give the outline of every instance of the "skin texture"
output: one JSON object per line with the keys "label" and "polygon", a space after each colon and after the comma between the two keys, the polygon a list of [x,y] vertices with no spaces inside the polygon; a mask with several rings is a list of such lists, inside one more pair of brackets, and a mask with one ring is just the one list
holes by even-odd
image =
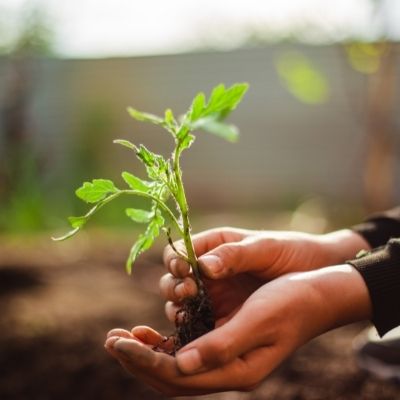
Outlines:
{"label": "skin texture", "polygon": [[[207,277],[206,284],[215,308],[217,323],[216,329],[182,348],[175,357],[153,351],[152,347],[162,339],[161,335],[149,327],[135,327],[130,331],[115,329],[109,332],[105,345],[107,351],[119,361],[125,369],[159,391],[170,396],[200,394],[231,390],[251,390],[297,348],[314,337],[335,327],[371,317],[371,307],[367,289],[362,278],[354,268],[343,263],[345,259],[352,258],[361,248],[368,249],[367,243],[359,236],[351,231],[345,230],[325,235],[312,235],[295,232],[258,232],[229,228],[220,228],[201,233],[194,236],[194,245],[203,274]],[[171,249],[167,248],[163,257],[169,272],[162,278],[160,284],[161,294],[167,299],[166,312],[169,319],[174,319],[176,310],[183,298],[195,294],[196,286],[192,280],[189,267],[175,256]],[[328,268],[323,265],[338,264]]]}

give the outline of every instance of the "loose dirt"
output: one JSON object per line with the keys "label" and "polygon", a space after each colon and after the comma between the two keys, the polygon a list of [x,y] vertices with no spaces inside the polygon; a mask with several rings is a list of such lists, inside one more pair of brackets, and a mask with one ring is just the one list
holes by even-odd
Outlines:
{"label": "loose dirt", "polygon": [[[107,331],[115,327],[129,328],[138,324],[150,325],[167,335],[174,329],[164,318],[163,303],[158,294],[158,280],[163,272],[160,248],[140,259],[130,278],[124,273],[124,264],[130,241],[126,238],[106,238],[92,235],[61,244],[52,244],[47,238],[21,241],[1,238],[0,243],[0,400],[102,399],[157,400],[167,398],[156,393],[140,381],[128,375],[102,348]],[[200,397],[204,400],[259,400],[263,399],[286,400],[392,400],[400,398],[400,387],[393,383],[380,381],[362,372],[357,368],[351,348],[351,341],[365,325],[352,325],[319,337],[298,351],[251,393],[226,393]]]}

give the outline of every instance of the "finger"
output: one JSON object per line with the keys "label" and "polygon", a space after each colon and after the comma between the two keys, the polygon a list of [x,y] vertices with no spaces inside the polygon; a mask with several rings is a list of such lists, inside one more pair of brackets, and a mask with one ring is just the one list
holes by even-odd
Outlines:
{"label": "finger", "polygon": [[175,322],[178,317],[178,319],[184,316],[180,316],[179,312],[181,308],[178,304],[171,302],[167,302],[165,305],[165,312],[168,320],[172,322]]}
{"label": "finger", "polygon": [[191,276],[188,276],[182,279],[177,279],[171,274],[166,274],[160,279],[159,286],[161,295],[167,300],[175,302],[181,302],[184,298],[196,296],[197,292],[197,286],[195,282]]}
{"label": "finger", "polygon": [[219,368],[209,370],[193,375],[182,375],[174,358],[165,354],[154,352],[146,346],[134,340],[120,339],[116,344],[119,360],[126,370],[168,396],[203,394],[214,392],[232,390],[248,390],[256,386],[270,371],[276,367],[287,354],[280,349],[266,346],[255,349],[235,359]]}
{"label": "finger", "polygon": [[163,275],[160,280],[159,283],[159,287],[160,293],[163,298],[167,300],[176,301],[175,288],[181,281],[182,280],[177,278],[170,273],[166,273],[168,274]]}
{"label": "finger", "polygon": [[117,328],[110,330],[107,334],[107,338],[112,337],[121,337],[132,338],[132,336],[131,332],[121,328]]}
{"label": "finger", "polygon": [[151,347],[144,344],[138,341],[133,339],[129,339],[121,338],[115,342],[113,346],[116,351],[122,353],[126,357],[138,367],[143,368],[154,370],[162,369],[169,366],[169,367],[177,369],[174,366],[174,361],[173,357],[163,353],[153,351]]}
{"label": "finger", "polygon": [[238,242],[224,243],[201,256],[198,260],[201,269],[208,278],[215,279],[219,279],[224,278],[245,272],[256,272],[259,270],[264,270],[266,266],[273,264],[276,258],[276,247],[273,240],[261,240],[256,236],[249,236]]}
{"label": "finger", "polygon": [[118,354],[114,348],[114,346],[115,342],[121,338],[120,336],[112,336],[107,338],[105,343],[104,346],[107,352],[112,356],[118,360],[119,360],[120,356],[120,354]]}
{"label": "finger", "polygon": [[127,371],[153,387],[157,390],[169,395],[179,394],[177,390],[173,391],[174,381],[178,379],[182,376],[177,367],[174,357],[168,355],[161,352],[156,352],[146,346],[132,340],[121,340],[116,345],[116,353],[118,356],[118,360]]}
{"label": "finger", "polygon": [[131,332],[133,336],[134,336],[142,342],[149,345],[154,346],[158,345],[161,342],[166,338],[153,329],[147,326],[137,326],[133,328],[132,328]]}
{"label": "finger", "polygon": [[170,395],[197,394],[205,394],[211,392],[236,388],[231,378],[235,378],[236,383],[240,381],[243,363],[241,359],[219,369],[193,376],[186,376],[182,375],[178,368],[174,358],[163,353],[155,352],[144,345],[134,340],[124,339],[119,339],[115,345],[115,350],[119,361],[127,371],[143,380],[158,390]]}
{"label": "finger", "polygon": [[[181,257],[176,254],[174,250],[169,246],[167,246],[165,252],[164,250],[164,263],[167,267],[168,271],[173,275],[178,278],[183,278],[189,275],[191,271],[190,265]],[[182,246],[176,245],[178,248],[181,247],[180,251],[184,254],[186,253],[186,249],[183,246],[183,241]],[[173,253],[168,254],[171,250]],[[165,261],[166,257],[169,261]],[[166,252],[168,256],[165,256]]]}
{"label": "finger", "polygon": [[[214,248],[224,243],[239,241],[249,234],[249,231],[233,228],[214,228],[216,229],[207,230],[197,234],[193,235],[192,240],[196,255],[200,256]],[[164,263],[172,274],[178,277],[184,277],[189,273],[190,269],[189,265],[180,258],[177,255],[171,246],[167,246],[164,251]],[[174,245],[178,250],[185,251],[184,245],[182,241],[178,241]]]}
{"label": "finger", "polygon": [[171,302],[167,302],[165,305],[165,311],[167,318],[170,322],[181,324],[185,320],[186,314],[183,309],[181,304],[179,304]]}
{"label": "finger", "polygon": [[176,354],[176,358],[179,369],[186,374],[193,374],[204,370],[218,367],[228,363],[251,349],[261,345],[262,333],[257,328],[257,318],[253,319],[248,311],[254,313],[254,309],[247,310],[244,305],[232,318],[212,331],[204,335],[187,345]]}
{"label": "finger", "polygon": [[184,278],[181,282],[176,285],[175,288],[174,292],[176,296],[176,298],[179,302],[186,298],[190,297],[194,297],[197,294],[198,290],[197,285],[192,277],[189,276]]}

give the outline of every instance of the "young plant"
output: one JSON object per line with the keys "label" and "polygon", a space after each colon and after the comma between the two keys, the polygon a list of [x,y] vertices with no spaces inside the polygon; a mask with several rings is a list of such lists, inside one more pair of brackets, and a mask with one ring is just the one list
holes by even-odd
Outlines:
{"label": "young plant", "polygon": [[[246,83],[237,83],[226,89],[222,83],[213,89],[207,102],[204,93],[197,93],[189,109],[178,122],[171,110],[167,109],[163,117],[139,111],[133,108],[128,108],[129,113],[134,119],[161,126],[172,136],[175,146],[169,159],[149,151],[142,143],[138,146],[127,140],[119,139],[113,142],[133,150],[139,160],[144,164],[149,180],[144,180],[128,172],[122,172],[122,177],[128,187],[120,189],[109,179],[95,179],[90,182],[86,182],[76,190],[77,197],[94,206],[84,215],[69,217],[69,221],[73,229],[65,235],[54,239],[58,241],[67,239],[79,232],[93,215],[104,206],[121,195],[133,195],[150,199],[150,207],[146,210],[135,208],[129,208],[125,210],[127,216],[137,223],[147,224],[147,228],[137,239],[130,251],[126,264],[127,273],[131,273],[133,263],[141,253],[150,248],[162,229],[166,233],[169,243],[178,256],[190,264],[198,289],[198,296],[186,301],[180,313],[183,317],[176,321],[177,331],[174,337],[175,347],[174,351],[197,337],[214,328],[214,321],[211,305],[201,278],[201,274],[192,242],[189,210],[182,178],[180,159],[183,152],[191,146],[195,139],[193,131],[202,130],[212,133],[232,142],[236,141],[239,133],[237,127],[224,122],[225,117],[239,104],[248,87]],[[185,251],[181,251],[174,246],[171,236],[172,226],[184,243]]]}

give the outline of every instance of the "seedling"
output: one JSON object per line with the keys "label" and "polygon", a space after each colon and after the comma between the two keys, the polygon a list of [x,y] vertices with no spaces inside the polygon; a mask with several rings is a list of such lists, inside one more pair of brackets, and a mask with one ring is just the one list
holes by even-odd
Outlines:
{"label": "seedling", "polygon": [[[114,140],[114,143],[124,146],[133,151],[146,168],[148,180],[144,180],[128,172],[122,172],[122,177],[128,187],[122,189],[118,188],[113,181],[106,179],[95,179],[90,182],[84,182],[82,186],[76,190],[77,197],[94,206],[85,215],[69,217],[69,221],[73,229],[65,235],[54,239],[60,241],[71,237],[80,231],[92,216],[104,206],[121,195],[133,195],[150,199],[150,209],[129,208],[125,210],[127,216],[135,222],[148,226],[132,246],[126,264],[126,270],[130,275],[133,264],[139,255],[151,247],[154,241],[161,231],[165,231],[169,243],[178,256],[190,264],[198,289],[198,296],[186,301],[182,309],[183,321],[177,321],[177,331],[174,337],[175,345],[174,351],[197,337],[214,328],[214,320],[211,307],[201,275],[191,237],[191,225],[189,217],[189,210],[182,178],[180,160],[182,153],[192,145],[195,139],[193,131],[203,130],[214,134],[232,142],[236,141],[239,133],[237,127],[224,122],[225,117],[239,104],[248,87],[246,83],[239,83],[227,88],[222,84],[215,86],[207,102],[202,92],[195,96],[189,109],[178,121],[171,110],[167,109],[163,118],[152,114],[141,112],[133,108],[128,108],[129,113],[134,119],[161,126],[172,136],[175,146],[170,158],[166,159],[161,155],[153,153],[142,144],[138,146],[125,139]],[[171,234],[173,228],[183,241],[185,250],[181,251],[174,246]]]}

